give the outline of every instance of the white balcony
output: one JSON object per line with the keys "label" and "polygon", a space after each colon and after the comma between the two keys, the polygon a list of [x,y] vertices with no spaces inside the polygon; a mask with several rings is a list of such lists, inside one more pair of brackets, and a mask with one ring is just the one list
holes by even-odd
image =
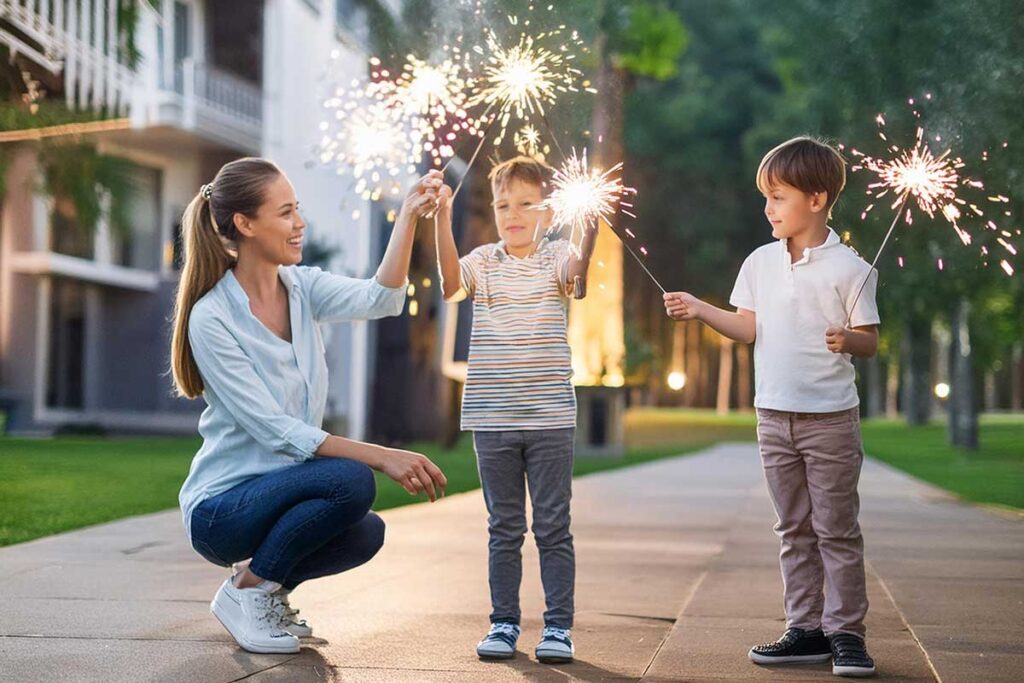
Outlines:
{"label": "white balcony", "polygon": [[65,99],[68,107],[74,109],[106,109],[108,115],[125,114],[134,82],[134,73],[118,60],[119,28],[117,22],[117,0],[94,0],[84,3],[79,0],[0,0],[0,17],[12,30],[0,29],[0,43],[8,47],[12,55],[22,55],[55,76],[63,72]]}
{"label": "white balcony", "polygon": [[137,127],[156,126],[171,126],[190,132],[211,142],[239,149],[248,153],[259,154],[261,147],[262,125],[262,91],[259,87],[222,70],[197,62],[189,58],[174,66],[171,79],[161,79],[161,86],[133,111],[133,121]]}

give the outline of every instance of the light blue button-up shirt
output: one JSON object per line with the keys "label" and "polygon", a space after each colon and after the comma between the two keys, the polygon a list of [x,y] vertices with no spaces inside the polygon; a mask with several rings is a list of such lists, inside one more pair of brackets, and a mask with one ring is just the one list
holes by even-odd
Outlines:
{"label": "light blue button-up shirt", "polygon": [[321,427],[326,404],[328,375],[319,323],[397,316],[403,309],[407,284],[395,289],[383,287],[375,278],[363,280],[329,274],[317,268],[294,266],[279,268],[279,278],[288,290],[292,342],[285,341],[266,328],[251,311],[248,297],[231,270],[192,307],[188,328],[189,342],[204,384],[203,398],[208,403],[199,420],[199,431],[204,440],[178,496],[185,527],[191,537],[191,514],[198,504],[249,479],[308,460],[328,435]]}

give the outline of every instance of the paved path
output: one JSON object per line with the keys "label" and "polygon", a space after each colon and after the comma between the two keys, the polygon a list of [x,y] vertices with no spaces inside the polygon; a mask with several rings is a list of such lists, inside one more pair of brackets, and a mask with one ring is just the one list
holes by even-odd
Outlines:
{"label": "paved path", "polygon": [[[581,478],[575,484],[574,523],[578,561],[576,664],[549,668],[532,661],[543,605],[533,541],[527,540],[523,591],[524,633],[518,657],[509,663],[481,663],[472,648],[487,627],[486,532],[482,498],[475,492],[386,512],[388,544],[366,567],[300,587],[292,597],[319,634],[296,656],[251,655],[237,648],[207,610],[208,601],[226,573],[196,557],[185,543],[177,511],[144,516],[0,549],[0,680],[5,681],[456,681],[573,680],[718,681],[724,680],[831,681],[828,665],[763,669],[746,661],[748,645],[777,637],[783,627],[776,538],[754,446],[725,445],[694,455]],[[869,642],[883,681],[1018,681],[1024,679],[1024,520],[964,504],[873,461],[862,475],[863,517],[870,569]]]}

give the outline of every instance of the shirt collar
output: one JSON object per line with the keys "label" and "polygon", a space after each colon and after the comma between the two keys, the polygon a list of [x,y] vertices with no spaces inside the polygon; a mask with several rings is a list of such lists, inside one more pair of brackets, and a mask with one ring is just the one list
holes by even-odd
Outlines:
{"label": "shirt collar", "polygon": [[[500,260],[504,260],[511,257],[506,248],[506,244],[504,240],[499,240],[492,248],[491,254]],[[529,258],[532,256],[540,253],[549,247],[550,241],[550,237],[546,236],[541,239],[533,253],[523,258]]]}
{"label": "shirt collar", "polygon": [[[249,308],[250,302],[249,298],[235,276],[233,268],[229,268],[224,275],[223,280],[228,295],[235,303],[247,309]],[[290,294],[300,285],[287,268],[278,268],[278,275],[281,280]]]}
{"label": "shirt collar", "polygon": [[[801,259],[792,263],[793,266],[803,264],[808,262],[819,256],[821,253],[830,248],[841,244],[841,240],[839,236],[831,227],[827,227],[828,233],[824,243],[815,247],[805,248]],[[789,256],[788,245],[788,238],[783,238],[780,242],[782,246],[782,250],[784,257],[788,260]]]}

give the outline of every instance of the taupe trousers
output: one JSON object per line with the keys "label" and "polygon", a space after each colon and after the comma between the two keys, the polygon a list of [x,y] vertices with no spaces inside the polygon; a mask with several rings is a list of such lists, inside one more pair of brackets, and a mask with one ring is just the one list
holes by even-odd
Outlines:
{"label": "taupe trousers", "polygon": [[857,489],[863,458],[858,407],[834,413],[801,413],[759,409],[757,435],[766,481],[778,519],[775,530],[781,541],[780,563],[784,585],[784,602],[788,626],[810,630],[820,627],[829,635],[841,632],[864,636],[864,618],[868,608],[863,557],[863,541],[858,521],[859,499]]}

